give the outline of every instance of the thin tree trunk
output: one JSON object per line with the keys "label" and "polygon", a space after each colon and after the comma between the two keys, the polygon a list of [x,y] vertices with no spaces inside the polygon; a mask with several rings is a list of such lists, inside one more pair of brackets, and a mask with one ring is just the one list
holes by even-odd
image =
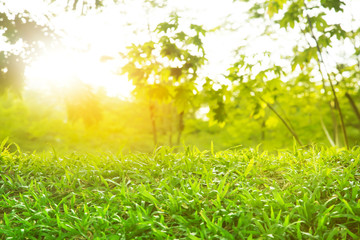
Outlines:
{"label": "thin tree trunk", "polygon": [[182,133],[184,129],[184,112],[182,112],[179,114],[178,129],[177,144],[177,145],[181,145],[180,144]]}
{"label": "thin tree trunk", "polygon": [[[303,144],[300,140],[294,129],[290,126],[282,116],[273,108],[271,104],[264,99],[262,97],[255,94],[255,98],[256,97],[267,105],[271,111],[275,113],[275,114],[281,121],[289,131],[295,139],[299,145],[303,146]],[[250,89],[250,88],[245,85],[246,88]]]}
{"label": "thin tree trunk", "polygon": [[264,142],[265,140],[265,131],[266,127],[265,129],[266,125],[265,124],[266,122],[264,118],[261,125],[261,141]]}
{"label": "thin tree trunk", "polygon": [[295,131],[291,128],[291,127],[279,113],[272,107],[270,103],[269,103],[261,97],[258,96],[258,98],[262,101],[268,106],[270,110],[274,112],[276,116],[280,119],[285,126],[293,136],[297,142],[298,144],[302,146],[303,145]]}
{"label": "thin tree trunk", "polygon": [[330,101],[329,103],[331,114],[331,115],[333,126],[333,137],[335,144],[336,145],[338,146],[339,145],[338,130],[338,125],[336,116],[334,112],[334,106],[333,108]]}
{"label": "thin tree trunk", "polygon": [[338,127],[336,115],[334,112],[334,107],[332,106],[332,102],[330,101],[328,102],[330,109],[332,124],[332,132],[333,140],[335,144],[336,145],[338,146],[339,145],[338,136],[338,130],[337,125]]}
{"label": "thin tree trunk", "polygon": [[[334,87],[330,78],[329,79],[330,85],[334,96],[335,106],[337,109],[339,113],[340,120],[342,132],[343,132],[344,142],[347,149],[349,149],[349,146],[347,134],[346,130],[343,116],[341,108],[336,94],[335,91]],[[330,77],[331,76],[327,76],[329,77]]]}
{"label": "thin tree trunk", "polygon": [[[284,120],[286,120],[289,125],[293,130],[294,128],[291,122],[287,116],[286,112],[285,111],[275,98],[274,99],[274,103],[277,103],[277,105],[279,108],[281,113],[282,113]],[[265,86],[269,91],[270,92],[272,92],[270,88],[265,84],[265,81],[263,81],[263,83]],[[265,122],[264,123],[265,125]]]}
{"label": "thin tree trunk", "polygon": [[155,115],[155,105],[151,102],[150,101],[149,107],[150,117],[152,125],[153,139],[155,147],[157,144],[157,131]]}
{"label": "thin tree trunk", "polygon": [[[340,119],[341,127],[343,133],[344,141],[346,148],[349,149],[349,146],[347,134],[344,121],[343,116],[339,102],[337,96],[335,89],[329,74],[325,69],[329,83],[333,94],[335,105],[338,111]],[[310,18],[309,15],[306,15],[307,20],[310,28],[311,35],[315,42],[319,58],[319,61],[323,64],[324,68],[326,68],[322,54],[321,49],[319,45],[318,40],[315,35],[313,31],[312,23]],[[304,1],[304,4],[307,11],[307,7]],[[321,68],[318,70],[321,71]]]}
{"label": "thin tree trunk", "polygon": [[171,102],[168,106],[168,117],[169,115],[168,119],[169,133],[169,142],[170,148],[173,144],[172,140],[173,132],[173,114]]}
{"label": "thin tree trunk", "polygon": [[360,114],[359,110],[350,94],[347,92],[346,91],[345,95],[347,98],[351,106],[359,121],[360,121]]}

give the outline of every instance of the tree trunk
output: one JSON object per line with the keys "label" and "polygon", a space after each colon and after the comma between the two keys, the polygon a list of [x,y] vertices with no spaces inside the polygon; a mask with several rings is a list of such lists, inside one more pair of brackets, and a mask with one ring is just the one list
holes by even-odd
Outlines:
{"label": "tree trunk", "polygon": [[350,94],[347,92],[346,91],[345,95],[347,98],[351,106],[359,121],[360,121],[360,114],[359,110]]}
{"label": "tree trunk", "polygon": [[172,105],[170,104],[168,104],[168,118],[169,134],[169,145],[171,148],[173,144],[172,140],[173,132],[173,116]]}
{"label": "tree trunk", "polygon": [[149,108],[150,116],[152,127],[153,139],[155,147],[157,144],[157,131],[155,115],[155,105],[151,102],[150,101]]}
{"label": "tree trunk", "polygon": [[266,122],[264,118],[261,125],[261,140],[264,144],[265,139],[265,135],[266,125],[265,126]]}
{"label": "tree trunk", "polygon": [[177,145],[181,145],[180,144],[182,133],[184,129],[184,112],[182,112],[179,114],[178,129],[177,144]]}
{"label": "tree trunk", "polygon": [[[345,145],[347,149],[349,149],[349,145],[348,140],[346,129],[343,116],[339,102],[337,96],[333,83],[329,74],[326,69],[326,66],[321,50],[318,40],[313,31],[312,23],[310,18],[309,15],[306,15],[307,20],[310,28],[310,33],[316,44],[316,46],[319,58],[318,59],[323,65],[324,66],[327,77],[330,84],[331,90],[334,98],[335,106],[338,111],[338,112],[340,119],[340,123],[343,134],[344,140]],[[304,4],[307,11],[308,9],[304,1]],[[319,70],[321,73],[321,68]]]}
{"label": "tree trunk", "polygon": [[[273,108],[271,104],[264,99],[262,97],[255,94],[255,98],[256,96],[260,101],[264,102],[271,111],[275,113],[275,114],[281,121],[289,131],[295,139],[298,144],[302,146],[303,146],[303,144],[300,140],[294,129],[290,126],[282,116]],[[244,86],[249,89],[251,88]]]}
{"label": "tree trunk", "polygon": [[291,127],[285,120],[272,106],[272,105],[265,100],[261,97],[258,96],[258,98],[262,101],[268,106],[270,110],[274,112],[276,116],[280,119],[285,126],[293,136],[297,142],[298,144],[302,146],[303,145],[298,136],[295,132]]}
{"label": "tree trunk", "polygon": [[333,137],[335,144],[335,145],[339,146],[338,128],[338,124],[336,116],[334,112],[334,108],[331,104],[331,102],[329,102],[330,107],[331,115],[333,126]]}

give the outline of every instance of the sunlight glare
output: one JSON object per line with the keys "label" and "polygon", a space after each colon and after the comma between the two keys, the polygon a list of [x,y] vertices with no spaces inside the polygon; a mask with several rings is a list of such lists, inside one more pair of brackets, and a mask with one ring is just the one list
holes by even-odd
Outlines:
{"label": "sunlight glare", "polygon": [[25,86],[29,89],[34,89],[44,91],[58,91],[65,88],[71,88],[76,82],[80,81],[96,89],[103,88],[109,96],[117,96],[123,98],[129,98],[134,87],[132,85],[125,76],[116,75],[111,71],[115,68],[109,63],[104,63],[100,62],[100,57],[90,53],[63,51],[57,50],[59,51],[50,52],[40,58],[29,66],[26,71],[27,85]]}

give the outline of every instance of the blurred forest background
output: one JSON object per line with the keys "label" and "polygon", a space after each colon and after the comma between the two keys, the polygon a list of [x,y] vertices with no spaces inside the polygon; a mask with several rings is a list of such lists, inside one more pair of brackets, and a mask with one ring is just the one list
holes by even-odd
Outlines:
{"label": "blurred forest background", "polygon": [[[217,150],[240,147],[259,147],[265,150],[271,150],[291,147],[295,142],[299,145],[318,144],[328,146],[352,147],[360,144],[360,93],[359,89],[360,65],[360,20],[356,0],[268,0],[230,1],[226,3],[230,8],[222,10],[227,17],[207,27],[205,19],[197,19],[187,15],[186,11],[171,7],[171,1],[137,1],[135,10],[130,11],[132,1],[82,0],[59,1],[55,0],[33,1],[15,1],[9,0],[0,2],[0,140],[9,137],[9,141],[18,144],[23,151],[40,151],[52,149],[65,152],[78,151],[92,152],[97,151],[150,151],[156,146],[173,146],[194,145],[201,149],[210,149],[212,145]],[[109,87],[99,86],[74,78],[65,86],[55,85],[48,89],[32,87],[27,73],[33,64],[47,52],[68,47],[66,29],[58,29],[55,20],[66,14],[86,22],[89,17],[100,15],[115,6],[120,9],[117,15],[124,14],[126,20],[120,23],[136,41],[129,40],[119,52],[100,52],[96,58],[99,65],[110,64],[115,75],[125,77],[133,85],[131,95],[125,97],[108,94]],[[126,14],[135,14],[140,9],[146,13],[143,23],[135,24]],[[221,1],[212,1],[214,6],[225,4]],[[230,42],[233,48],[229,52],[225,45]],[[221,65],[218,72],[213,75],[212,70]],[[153,18],[160,11],[164,17]],[[206,2],[199,0],[198,9]],[[211,54],[215,49],[220,55]]]}

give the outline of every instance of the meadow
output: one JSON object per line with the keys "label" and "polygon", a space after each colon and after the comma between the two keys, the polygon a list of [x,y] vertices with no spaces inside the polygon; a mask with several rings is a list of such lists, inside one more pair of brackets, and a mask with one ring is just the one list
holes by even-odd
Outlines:
{"label": "meadow", "polygon": [[0,162],[0,239],[203,239],[360,239],[360,147],[347,150],[338,148],[312,147],[305,149],[298,149],[295,144],[293,149],[270,153],[248,148],[236,149],[218,152],[213,150],[201,151],[194,147],[187,147],[179,152],[173,148],[161,147],[148,154],[133,153],[125,154],[75,154],[59,155],[54,151],[39,153],[22,153],[20,147],[13,152],[4,141],[1,147]]}
{"label": "meadow", "polygon": [[225,0],[221,1],[123,0],[0,0],[0,239],[117,239],[222,239],[226,240],[259,239],[360,239],[360,28],[359,1],[353,0]]}

